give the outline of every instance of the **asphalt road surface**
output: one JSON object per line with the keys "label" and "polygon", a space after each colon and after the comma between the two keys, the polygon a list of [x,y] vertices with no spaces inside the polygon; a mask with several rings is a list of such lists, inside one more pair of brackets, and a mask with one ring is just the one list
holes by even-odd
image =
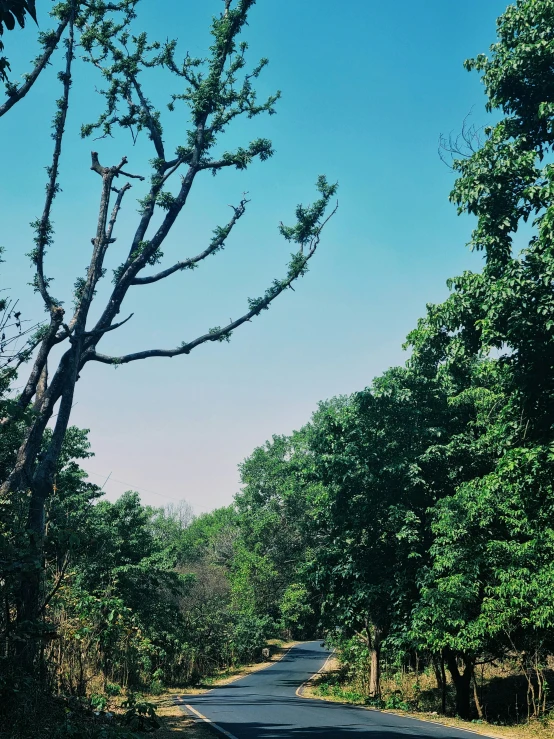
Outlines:
{"label": "asphalt road surface", "polygon": [[329,654],[318,641],[303,643],[289,651],[283,659],[260,671],[248,675],[228,685],[216,688],[206,694],[182,697],[183,708],[190,714],[210,722],[215,731],[231,739],[356,739],[363,737],[374,739],[394,739],[411,735],[423,739],[471,739],[471,734],[445,726],[352,706],[298,697],[296,692],[300,685],[321,668]]}

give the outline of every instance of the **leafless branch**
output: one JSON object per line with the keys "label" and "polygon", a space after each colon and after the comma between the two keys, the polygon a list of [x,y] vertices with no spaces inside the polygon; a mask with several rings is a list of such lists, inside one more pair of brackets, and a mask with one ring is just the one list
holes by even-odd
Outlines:
{"label": "leafless branch", "polygon": [[50,218],[53,201],[58,189],[57,178],[58,180],[59,165],[68,107],[71,82],[71,70],[74,53],[74,27],[75,5],[74,1],[68,18],[69,26],[69,40],[66,53],[66,62],[65,71],[61,77],[63,84],[63,95],[59,107],[54,136],[55,143],[51,166],[48,168],[49,176],[47,187],[45,204],[42,215],[37,225],[36,248],[36,267],[37,287],[48,310],[52,311],[57,303],[51,296],[48,289],[48,281],[44,275],[44,259],[45,249],[51,238],[51,223]]}
{"label": "leafless branch", "polygon": [[106,239],[110,244],[112,241],[112,235],[115,224],[121,207],[121,203],[126,191],[132,188],[129,183],[125,183],[125,185],[117,192],[117,196],[112,212],[106,233]]}
{"label": "leafless branch", "polygon": [[[21,412],[26,409],[35,393],[39,381],[47,360],[51,348],[54,342],[57,331],[63,319],[64,312],[61,307],[57,306],[51,311],[51,320],[46,334],[40,341],[40,347],[36,357],[30,374],[26,384],[16,403],[17,410]],[[38,341],[35,345],[28,348],[32,351],[39,343]],[[12,414],[11,418],[15,417],[16,414]]]}
{"label": "leafless branch", "polygon": [[63,582],[70,559],[69,554],[66,555],[57,579],[52,589],[48,595],[45,599],[41,607],[40,606],[39,614],[43,612],[46,608],[61,586]]}
{"label": "leafless branch", "polygon": [[480,149],[483,143],[483,135],[484,126],[479,127],[472,123],[468,123],[468,120],[472,114],[472,109],[464,118],[461,131],[455,136],[451,131],[447,138],[443,133],[439,137],[439,144],[438,151],[440,159],[449,169],[453,169],[453,164],[456,159],[467,159]]}
{"label": "leafless branch", "polygon": [[84,331],[87,316],[97,283],[103,272],[103,263],[106,252],[110,244],[114,241],[112,234],[124,194],[131,187],[127,182],[118,192],[109,221],[108,216],[113,179],[122,172],[122,168],[127,162],[127,157],[123,157],[119,165],[110,167],[104,167],[100,164],[97,152],[91,152],[91,169],[99,174],[102,178],[102,184],[96,235],[92,240],[93,250],[89,265],[85,282],[73,317],[69,325],[72,330]]}
{"label": "leafless branch", "polygon": [[127,318],[120,322],[114,324],[104,329],[95,329],[91,331],[85,332],[84,336],[100,336],[106,333],[117,329],[122,326],[126,323],[133,317],[134,313],[131,313]]}
{"label": "leafless branch", "polygon": [[140,101],[142,111],[147,120],[147,126],[157,154],[158,158],[165,160],[165,154],[164,147],[159,128],[150,111],[150,105],[143,93],[142,88],[135,75],[131,75],[130,78]]}
{"label": "leafless branch", "polygon": [[11,93],[7,101],[0,106],[0,118],[6,113],[18,102],[25,97],[32,87],[40,74],[48,63],[53,52],[57,46],[69,21],[69,16],[61,22],[56,30],[48,40],[44,53],[37,61],[32,71],[26,78],[24,83]]}
{"label": "leafless branch", "polygon": [[141,285],[153,283],[165,278],[178,271],[190,268],[212,254],[223,248],[225,242],[234,226],[239,219],[244,214],[248,200],[243,199],[237,208],[233,206],[234,211],[234,215],[225,228],[221,229],[220,234],[215,238],[205,250],[194,257],[184,260],[178,262],[172,266],[154,275],[143,277],[137,277],[132,281],[131,285]]}
{"label": "leafless branch", "polygon": [[317,233],[313,238],[307,251],[297,269],[272,290],[270,295],[268,295],[254,307],[238,319],[232,321],[222,328],[218,328],[200,336],[190,342],[184,342],[181,346],[174,349],[152,349],[116,357],[109,356],[92,351],[87,355],[87,361],[97,361],[105,364],[118,365],[153,357],[172,357],[190,353],[196,347],[209,341],[219,341],[226,340],[235,329],[259,314],[262,310],[267,309],[272,302],[285,290],[291,287],[292,283],[303,273],[303,269],[314,254],[319,243],[321,231],[328,221],[337,212],[338,204],[320,227]]}

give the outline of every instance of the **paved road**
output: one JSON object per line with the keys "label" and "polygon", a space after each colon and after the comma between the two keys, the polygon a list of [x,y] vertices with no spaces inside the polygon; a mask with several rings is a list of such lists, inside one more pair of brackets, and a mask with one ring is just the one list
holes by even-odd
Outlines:
{"label": "paved road", "polygon": [[183,703],[218,726],[229,739],[357,739],[364,736],[373,739],[394,739],[409,735],[424,739],[471,739],[471,734],[439,725],[376,711],[317,700],[300,698],[296,694],[297,688],[320,668],[329,654],[318,642],[307,642],[293,648],[284,658],[265,669],[247,676],[231,684],[217,688],[204,695],[183,696]]}

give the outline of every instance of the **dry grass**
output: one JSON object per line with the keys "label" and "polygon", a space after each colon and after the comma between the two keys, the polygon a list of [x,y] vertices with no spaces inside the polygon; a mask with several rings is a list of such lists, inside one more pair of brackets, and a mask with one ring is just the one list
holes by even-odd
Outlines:
{"label": "dry grass", "polygon": [[159,718],[162,724],[161,728],[154,734],[159,739],[176,739],[180,736],[190,739],[213,739],[213,732],[204,724],[185,714],[182,708],[175,700],[174,696],[169,694],[162,699],[158,699],[156,711]]}

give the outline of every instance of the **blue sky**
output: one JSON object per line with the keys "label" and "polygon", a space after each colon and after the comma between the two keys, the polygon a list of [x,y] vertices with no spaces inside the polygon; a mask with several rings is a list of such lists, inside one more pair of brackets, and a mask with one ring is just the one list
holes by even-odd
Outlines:
{"label": "blue sky", "polygon": [[[101,348],[115,354],[158,346],[172,347],[243,313],[247,298],[259,296],[284,270],[290,251],[276,230],[279,221],[292,222],[295,204],[313,199],[315,178],[321,173],[339,182],[339,211],[327,228],[308,275],[261,317],[237,331],[229,344],[204,345],[187,357],[148,360],[116,369],[88,364],[77,387],[73,422],[89,429],[95,457],[85,465],[96,483],[111,475],[105,489],[112,500],[128,488],[138,489],[144,501],[154,505],[186,498],[199,512],[229,503],[239,486],[237,464],[274,433],[287,433],[305,423],[319,400],[360,389],[388,367],[406,360],[400,345],[428,304],[446,297],[445,279],[467,269],[480,269],[482,259],[465,248],[472,224],[447,201],[453,176],[436,154],[439,134],[458,130],[470,109],[477,125],[485,121],[484,94],[478,76],[464,71],[463,60],[487,49],[494,40],[496,19],[507,3],[485,0],[380,3],[375,0],[258,0],[244,34],[252,63],[266,55],[271,61],[259,84],[261,94],[282,90],[277,115],[237,124],[221,147],[230,148],[259,136],[272,138],[276,156],[242,173],[230,171],[200,179],[184,213],[164,247],[166,265],[204,249],[215,226],[228,221],[232,204],[247,190],[252,201],[224,251],[193,272],[178,273],[158,284],[135,288],[124,313],[136,313],[126,327],[109,335]],[[20,299],[27,317],[40,320],[43,309],[27,284],[32,276],[27,258],[32,236],[28,223],[40,214],[51,145],[50,122],[59,87],[54,74],[62,67],[59,56],[29,96],[0,121],[3,142],[0,196],[2,219],[1,243],[7,248],[1,283]],[[87,265],[99,194],[97,176],[89,170],[91,148],[97,149],[103,164],[113,164],[127,154],[131,171],[146,173],[152,145],[146,139],[135,146],[124,133],[111,140],[80,140],[79,127],[100,113],[99,79],[86,67],[75,84],[62,163],[62,189],[54,210],[56,241],[48,256],[47,273],[55,278],[53,293],[71,303],[71,286]],[[137,27],[160,39],[179,37],[181,51],[202,56],[209,43],[209,19],[220,9],[220,0],[142,0]],[[122,213],[109,267],[120,263],[137,220],[136,201],[142,190],[135,183]],[[15,75],[23,73],[34,54],[33,27],[5,36]],[[157,74],[142,81],[151,99],[163,106],[180,81]],[[186,121],[182,113],[165,114],[165,141],[169,151],[182,142]]]}

